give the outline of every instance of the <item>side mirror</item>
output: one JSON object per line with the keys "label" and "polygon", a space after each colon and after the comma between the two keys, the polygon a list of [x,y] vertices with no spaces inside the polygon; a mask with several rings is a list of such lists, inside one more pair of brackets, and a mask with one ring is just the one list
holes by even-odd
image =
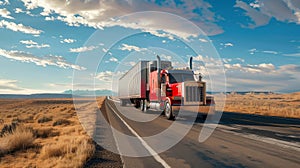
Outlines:
{"label": "side mirror", "polygon": [[201,83],[202,80],[202,76],[203,75],[199,74],[198,79]]}

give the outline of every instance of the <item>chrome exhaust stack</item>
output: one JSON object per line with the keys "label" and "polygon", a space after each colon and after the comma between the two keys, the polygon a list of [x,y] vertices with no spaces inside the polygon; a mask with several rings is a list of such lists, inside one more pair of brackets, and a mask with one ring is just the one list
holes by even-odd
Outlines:
{"label": "chrome exhaust stack", "polygon": [[158,101],[160,104],[161,100],[161,79],[160,75],[161,71],[161,59],[159,55],[157,55],[157,80],[158,84],[157,93]]}
{"label": "chrome exhaust stack", "polygon": [[193,69],[192,60],[193,62],[193,57],[190,57],[189,63],[189,67],[191,71]]}

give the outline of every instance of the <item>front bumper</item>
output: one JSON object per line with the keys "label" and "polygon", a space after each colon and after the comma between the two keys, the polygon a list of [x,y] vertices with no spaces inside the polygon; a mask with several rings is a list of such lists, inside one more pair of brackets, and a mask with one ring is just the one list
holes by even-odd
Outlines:
{"label": "front bumper", "polygon": [[183,106],[172,106],[172,110],[175,112],[182,111],[195,112],[205,114],[214,114],[215,112],[215,106],[213,105],[199,105],[201,106],[193,105],[195,106],[191,105],[187,105]]}

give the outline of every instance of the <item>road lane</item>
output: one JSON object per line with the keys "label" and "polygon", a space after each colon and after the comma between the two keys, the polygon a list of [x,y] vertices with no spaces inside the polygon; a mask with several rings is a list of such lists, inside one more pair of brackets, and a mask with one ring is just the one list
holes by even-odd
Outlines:
{"label": "road lane", "polygon": [[[190,132],[177,144],[168,150],[160,154],[161,158],[167,162],[172,167],[255,167],[298,167],[300,164],[300,152],[294,149],[299,147],[299,142],[297,138],[290,138],[280,139],[295,145],[295,148],[286,148],[274,143],[269,143],[259,139],[262,137],[268,137],[268,135],[261,134],[260,130],[263,132],[267,130],[274,132],[274,135],[279,134],[286,135],[296,133],[297,137],[300,131],[299,126],[300,121],[294,120],[290,120],[283,122],[279,119],[273,118],[268,122],[262,122],[266,120],[253,116],[235,115],[231,117],[225,113],[225,117],[221,121],[221,126],[217,128],[210,138],[202,144],[198,142],[199,133],[203,125],[203,121],[197,120]],[[107,100],[114,110],[107,110],[110,120],[114,120],[113,127],[130,135],[122,122],[116,118],[114,112],[117,112],[123,119],[127,123],[142,137],[154,135],[164,130],[170,126],[173,122],[167,120],[154,111],[149,111],[147,115],[156,119],[149,122],[136,122],[123,116],[129,113],[133,115],[142,112],[132,107],[122,107],[117,103]],[[137,158],[125,157],[124,164],[128,161],[130,166],[136,166],[136,164],[143,167],[151,167],[155,164],[155,160],[150,157]],[[249,135],[257,135],[257,138],[249,138]],[[245,130],[248,126],[251,131]],[[273,139],[277,139],[277,136],[272,136]],[[239,122],[232,122],[232,119],[238,121]],[[248,121],[244,121],[246,116]],[[118,112],[122,109],[122,113]]]}
{"label": "road lane", "polygon": [[[122,121],[122,122],[127,128],[140,142],[152,156],[153,158],[165,168],[169,168],[170,166],[156,153],[154,149],[152,149],[146,141],[145,142],[141,136],[140,138],[140,135],[132,128],[131,127],[118,113],[119,112],[117,112],[113,109],[109,103],[106,103],[106,104],[114,113],[118,118],[118,119]],[[120,150],[120,147],[117,148]]]}

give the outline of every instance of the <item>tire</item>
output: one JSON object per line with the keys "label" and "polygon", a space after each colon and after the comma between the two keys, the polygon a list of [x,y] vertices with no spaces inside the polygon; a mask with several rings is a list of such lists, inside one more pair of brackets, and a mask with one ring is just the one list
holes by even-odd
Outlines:
{"label": "tire", "polygon": [[172,107],[169,101],[166,101],[164,110],[165,116],[166,116],[168,120],[173,120],[174,118],[173,112],[172,111]]}
{"label": "tire", "polygon": [[126,101],[121,99],[120,102],[121,106],[126,106]]}
{"label": "tire", "polygon": [[148,111],[147,110],[147,107],[146,100],[141,100],[140,103],[140,110],[144,112]]}
{"label": "tire", "polygon": [[202,114],[201,116],[203,121],[204,119],[204,121],[208,118],[208,114]]}
{"label": "tire", "polygon": [[140,108],[141,104],[141,101],[136,99],[134,102],[135,102],[135,106],[136,108]]}
{"label": "tire", "polygon": [[144,111],[144,100],[140,100],[140,110],[143,111]]}

